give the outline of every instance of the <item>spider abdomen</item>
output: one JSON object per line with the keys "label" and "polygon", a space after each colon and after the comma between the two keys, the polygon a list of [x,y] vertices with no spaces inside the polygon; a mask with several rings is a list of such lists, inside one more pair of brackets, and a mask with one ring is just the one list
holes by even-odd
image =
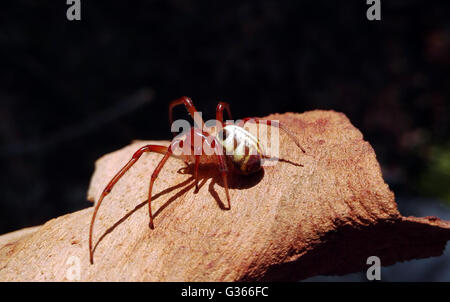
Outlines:
{"label": "spider abdomen", "polygon": [[228,125],[223,128],[224,134],[222,143],[225,155],[238,171],[243,174],[251,174],[261,170],[262,150],[257,138],[243,128],[235,125]]}

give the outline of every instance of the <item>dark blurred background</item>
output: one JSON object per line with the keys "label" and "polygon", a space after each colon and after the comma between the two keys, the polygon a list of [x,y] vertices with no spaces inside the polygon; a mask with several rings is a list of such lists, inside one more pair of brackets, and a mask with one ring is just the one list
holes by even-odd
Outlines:
{"label": "dark blurred background", "polygon": [[[381,1],[381,21],[367,21],[367,1],[195,1],[183,0],[147,1],[81,1],[81,21],[68,21],[66,17],[67,1],[48,1],[16,0],[2,3],[0,11],[0,234],[29,226],[41,224],[54,217],[90,206],[86,199],[86,192],[96,159],[137,139],[171,139],[166,106],[173,99],[187,94],[205,115],[213,118],[218,100],[230,102],[234,117],[261,116],[276,112],[328,109],[344,112],[375,149],[385,180],[403,203],[420,198],[420,207],[434,204],[450,204],[450,142],[449,138],[450,54],[450,1]],[[186,116],[183,108],[176,110],[177,116]]]}

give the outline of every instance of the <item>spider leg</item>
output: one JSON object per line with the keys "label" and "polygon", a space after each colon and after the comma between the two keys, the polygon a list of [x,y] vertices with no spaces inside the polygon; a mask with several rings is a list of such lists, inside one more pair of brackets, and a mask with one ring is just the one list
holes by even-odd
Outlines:
{"label": "spider leg", "polygon": [[223,152],[222,146],[219,142],[217,138],[214,138],[213,142],[211,144],[212,146],[215,150],[215,154],[217,158],[219,165],[219,170],[221,174],[224,185],[226,195],[228,204],[228,210],[232,209],[231,208],[230,198],[228,184],[227,178],[228,172],[228,168],[226,162],[226,158]]}
{"label": "spider leg", "polygon": [[[222,145],[217,138],[212,136],[208,133],[198,128],[191,128],[190,136],[185,140],[191,144],[191,148],[195,148],[202,151],[200,155],[196,155],[195,158],[196,161],[194,169],[194,174],[197,179],[198,175],[198,164],[201,156],[210,156],[206,155],[203,148],[205,142],[211,148],[218,163],[220,172],[222,177],[225,189],[227,199],[228,203],[228,209],[230,209],[230,199],[227,178],[228,169],[225,156],[223,153],[223,149]],[[194,145],[196,141],[201,142],[201,146],[196,146]],[[197,139],[194,138],[197,137]]]}
{"label": "spider leg", "polygon": [[198,174],[200,159],[200,155],[195,155],[194,173],[195,181],[196,192],[198,192],[199,188],[198,183]]}
{"label": "spider leg", "polygon": [[250,117],[242,119],[244,125],[247,122],[253,122],[258,124],[260,123],[264,123],[270,126],[274,126],[277,127],[285,132],[294,142],[302,151],[303,153],[307,153],[306,152],[303,147],[302,147],[298,141],[297,137],[283,124],[278,121],[274,120],[268,120],[259,118],[251,117]]}
{"label": "spider leg", "polygon": [[222,155],[216,155],[218,156],[219,166],[219,170],[221,174],[224,185],[226,195],[228,204],[228,210],[231,209],[230,199],[229,192],[228,183],[227,179],[228,169],[225,161],[225,157],[222,153]]}
{"label": "spider leg", "polygon": [[103,200],[111,191],[114,186],[123,175],[138,161],[142,154],[149,152],[155,152],[165,154],[167,149],[167,146],[153,145],[147,145],[142,147],[137,151],[134,154],[127,164],[113,177],[104,189],[96,205],[95,206],[90,226],[89,237],[89,243],[90,261],[93,265],[93,256],[92,241],[93,229],[96,216],[99,208]]}
{"label": "spider leg", "polygon": [[[184,104],[187,110],[190,115],[194,120],[194,124],[196,121],[195,114],[197,111],[192,101],[189,97],[184,96],[180,98],[172,101],[169,105],[169,120],[170,126],[172,125],[173,121],[173,108],[178,105]],[[203,119],[200,119],[201,127],[201,129],[204,129],[204,123]]]}
{"label": "spider leg", "polygon": [[170,145],[167,149],[167,150],[163,157],[156,168],[155,169],[151,176],[149,187],[148,200],[149,212],[149,216],[150,220],[149,225],[151,229],[154,229],[153,216],[151,206],[152,194],[152,190],[154,182],[158,176],[159,173],[168,159],[172,154],[172,145]]}
{"label": "spider leg", "polygon": [[228,103],[224,102],[219,102],[216,108],[216,119],[217,123],[216,125],[217,129],[219,125],[219,122],[222,127],[224,126],[223,117],[223,111],[226,110],[229,118],[232,119],[232,117],[230,107]]}
{"label": "spider leg", "polygon": [[[199,188],[198,185],[198,173],[200,161],[201,152],[205,138],[206,133],[201,133],[203,132],[199,129],[194,127],[193,129],[192,127],[186,138],[186,144],[189,144],[190,148],[190,154],[185,154],[186,158],[189,158],[192,162],[192,157],[194,160],[194,176],[195,180],[196,192],[197,192]],[[196,143],[201,143],[201,145],[196,147]],[[195,139],[196,135],[200,139]],[[196,148],[198,151],[200,152],[196,152]],[[183,150],[187,150],[189,149],[185,149]]]}

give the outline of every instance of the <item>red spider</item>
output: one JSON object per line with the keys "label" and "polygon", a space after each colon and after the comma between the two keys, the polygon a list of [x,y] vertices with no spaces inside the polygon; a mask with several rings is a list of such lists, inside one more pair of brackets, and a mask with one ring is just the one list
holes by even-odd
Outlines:
{"label": "red spider", "polygon": [[[228,190],[227,175],[229,171],[228,164],[238,173],[247,175],[259,171],[262,167],[262,160],[268,157],[263,152],[259,141],[251,134],[241,126],[223,122],[223,111],[226,110],[231,120],[231,114],[229,104],[225,102],[219,102],[216,109],[216,129],[222,129],[222,136],[216,135],[211,131],[206,131],[204,121],[200,118],[201,127],[191,127],[189,132],[182,138],[176,137],[168,147],[157,145],[146,145],[137,150],[127,164],[112,178],[103,191],[95,207],[90,225],[89,242],[90,261],[93,265],[93,257],[92,240],[93,228],[97,212],[103,200],[111,191],[113,187],[124,174],[137,162],[141,155],[147,152],[156,152],[164,155],[151,176],[148,196],[149,214],[150,220],[149,224],[150,228],[154,228],[151,204],[153,184],[166,161],[172,156],[183,160],[187,163],[194,163],[194,173],[196,189],[198,190],[198,171],[200,163],[217,163],[222,177],[229,209],[230,209],[230,199]],[[173,121],[172,113],[175,106],[183,104],[193,119],[198,120],[197,111],[191,99],[187,97],[182,97],[171,102],[169,106],[169,119],[171,126]],[[243,118],[242,125],[247,122],[262,123],[277,127],[287,133],[304,154],[305,150],[301,147],[296,138],[284,125],[277,121],[257,118]],[[174,153],[176,146],[192,152],[184,152],[178,155]],[[214,152],[211,156],[206,154],[205,146]],[[201,141],[200,148],[193,141]]]}

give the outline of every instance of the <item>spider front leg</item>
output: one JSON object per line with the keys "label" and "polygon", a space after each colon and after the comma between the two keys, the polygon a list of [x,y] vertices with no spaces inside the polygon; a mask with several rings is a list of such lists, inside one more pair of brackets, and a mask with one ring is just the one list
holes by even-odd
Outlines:
{"label": "spider front leg", "polygon": [[[185,140],[180,142],[182,149],[185,154],[183,154],[185,162],[187,163],[193,159],[194,163],[194,173],[196,192],[199,190],[198,183],[199,179],[198,177],[198,173],[200,161],[200,156],[203,154],[202,151],[203,144],[208,134],[200,129],[199,128],[191,127],[189,132],[187,134]],[[185,146],[182,145],[185,144]]]}
{"label": "spider front leg", "polygon": [[228,168],[226,162],[226,158],[224,154],[223,153],[223,148],[221,144],[219,142],[217,138],[214,138],[212,142],[211,143],[211,147],[215,149],[214,150],[219,166],[219,171],[221,174],[224,185],[226,195],[228,204],[228,210],[232,209],[231,208],[230,198],[228,184],[227,176],[228,174]]}
{"label": "spider front leg", "polygon": [[[178,105],[184,104],[184,105],[194,121],[195,124],[196,120],[196,115],[198,119],[200,116],[194,113],[198,113],[192,101],[189,97],[184,96],[180,98],[173,101],[169,104],[169,122],[171,127],[173,123],[173,108]],[[201,129],[204,129],[204,123],[203,119],[200,118],[200,124],[202,125],[199,125]]]}
{"label": "spider front leg", "polygon": [[164,165],[172,154],[173,154],[172,149],[172,144],[167,148],[167,152],[164,155],[164,156],[161,160],[158,165],[155,169],[151,176],[149,187],[148,199],[149,217],[150,219],[149,224],[150,229],[154,229],[153,217],[151,205],[152,195],[152,190],[154,182],[158,176],[159,173]]}
{"label": "spider front leg", "polygon": [[[198,189],[198,169],[201,156],[208,156],[204,149],[204,146],[207,146],[216,158],[217,163],[223,180],[225,190],[228,203],[228,209],[230,209],[230,199],[227,178],[228,169],[225,156],[223,153],[223,147],[217,138],[212,136],[208,133],[198,128],[192,128],[185,142],[190,145],[190,149],[193,153],[195,162],[194,171],[194,176],[196,180],[196,185]],[[189,151],[189,148],[184,149]]]}
{"label": "spider front leg", "polygon": [[198,192],[199,188],[198,183],[199,179],[198,178],[198,174],[200,159],[200,155],[195,155],[194,172],[195,183],[196,191],[194,192]]}
{"label": "spider front leg", "polygon": [[[195,124],[196,120],[196,113],[198,113],[192,101],[189,97],[184,96],[180,98],[173,101],[169,104],[169,122],[172,127],[173,121],[173,109],[177,106],[183,104],[186,108],[186,109],[193,119]],[[199,155],[195,155],[195,161],[194,172],[196,191],[199,189],[198,184],[198,172],[199,164],[200,160]],[[200,132],[204,129],[204,121],[200,118],[201,129]],[[195,128],[194,126],[191,130],[191,138],[195,137],[192,134]],[[194,151],[194,145],[192,140],[191,147],[191,151]],[[197,119],[201,116],[197,115]]]}
{"label": "spider front leg", "polygon": [[219,102],[216,108],[216,120],[217,122],[216,127],[218,128],[220,122],[220,127],[221,125],[223,129],[224,124],[223,119],[223,111],[226,110],[230,119],[232,119],[230,107],[228,103],[224,102]]}
{"label": "spider front leg", "polygon": [[228,204],[228,210],[232,209],[231,208],[230,198],[229,193],[228,182],[227,180],[228,170],[225,159],[225,157],[222,153],[222,155],[218,155],[219,166],[219,170],[221,174],[224,185],[226,195]]}
{"label": "spider front leg", "polygon": [[[104,189],[96,205],[95,206],[90,226],[89,235],[89,245],[90,261],[93,265],[93,256],[92,241],[93,229],[96,216],[99,208],[102,202],[106,196],[110,193],[114,186],[119,180],[139,159],[144,153],[149,152],[155,152],[165,154],[165,158],[168,154],[172,154],[168,152],[168,147],[164,146],[156,145],[147,145],[142,147],[137,151],[134,154],[127,164],[113,177]],[[151,218],[151,224],[152,222],[152,216]]]}

